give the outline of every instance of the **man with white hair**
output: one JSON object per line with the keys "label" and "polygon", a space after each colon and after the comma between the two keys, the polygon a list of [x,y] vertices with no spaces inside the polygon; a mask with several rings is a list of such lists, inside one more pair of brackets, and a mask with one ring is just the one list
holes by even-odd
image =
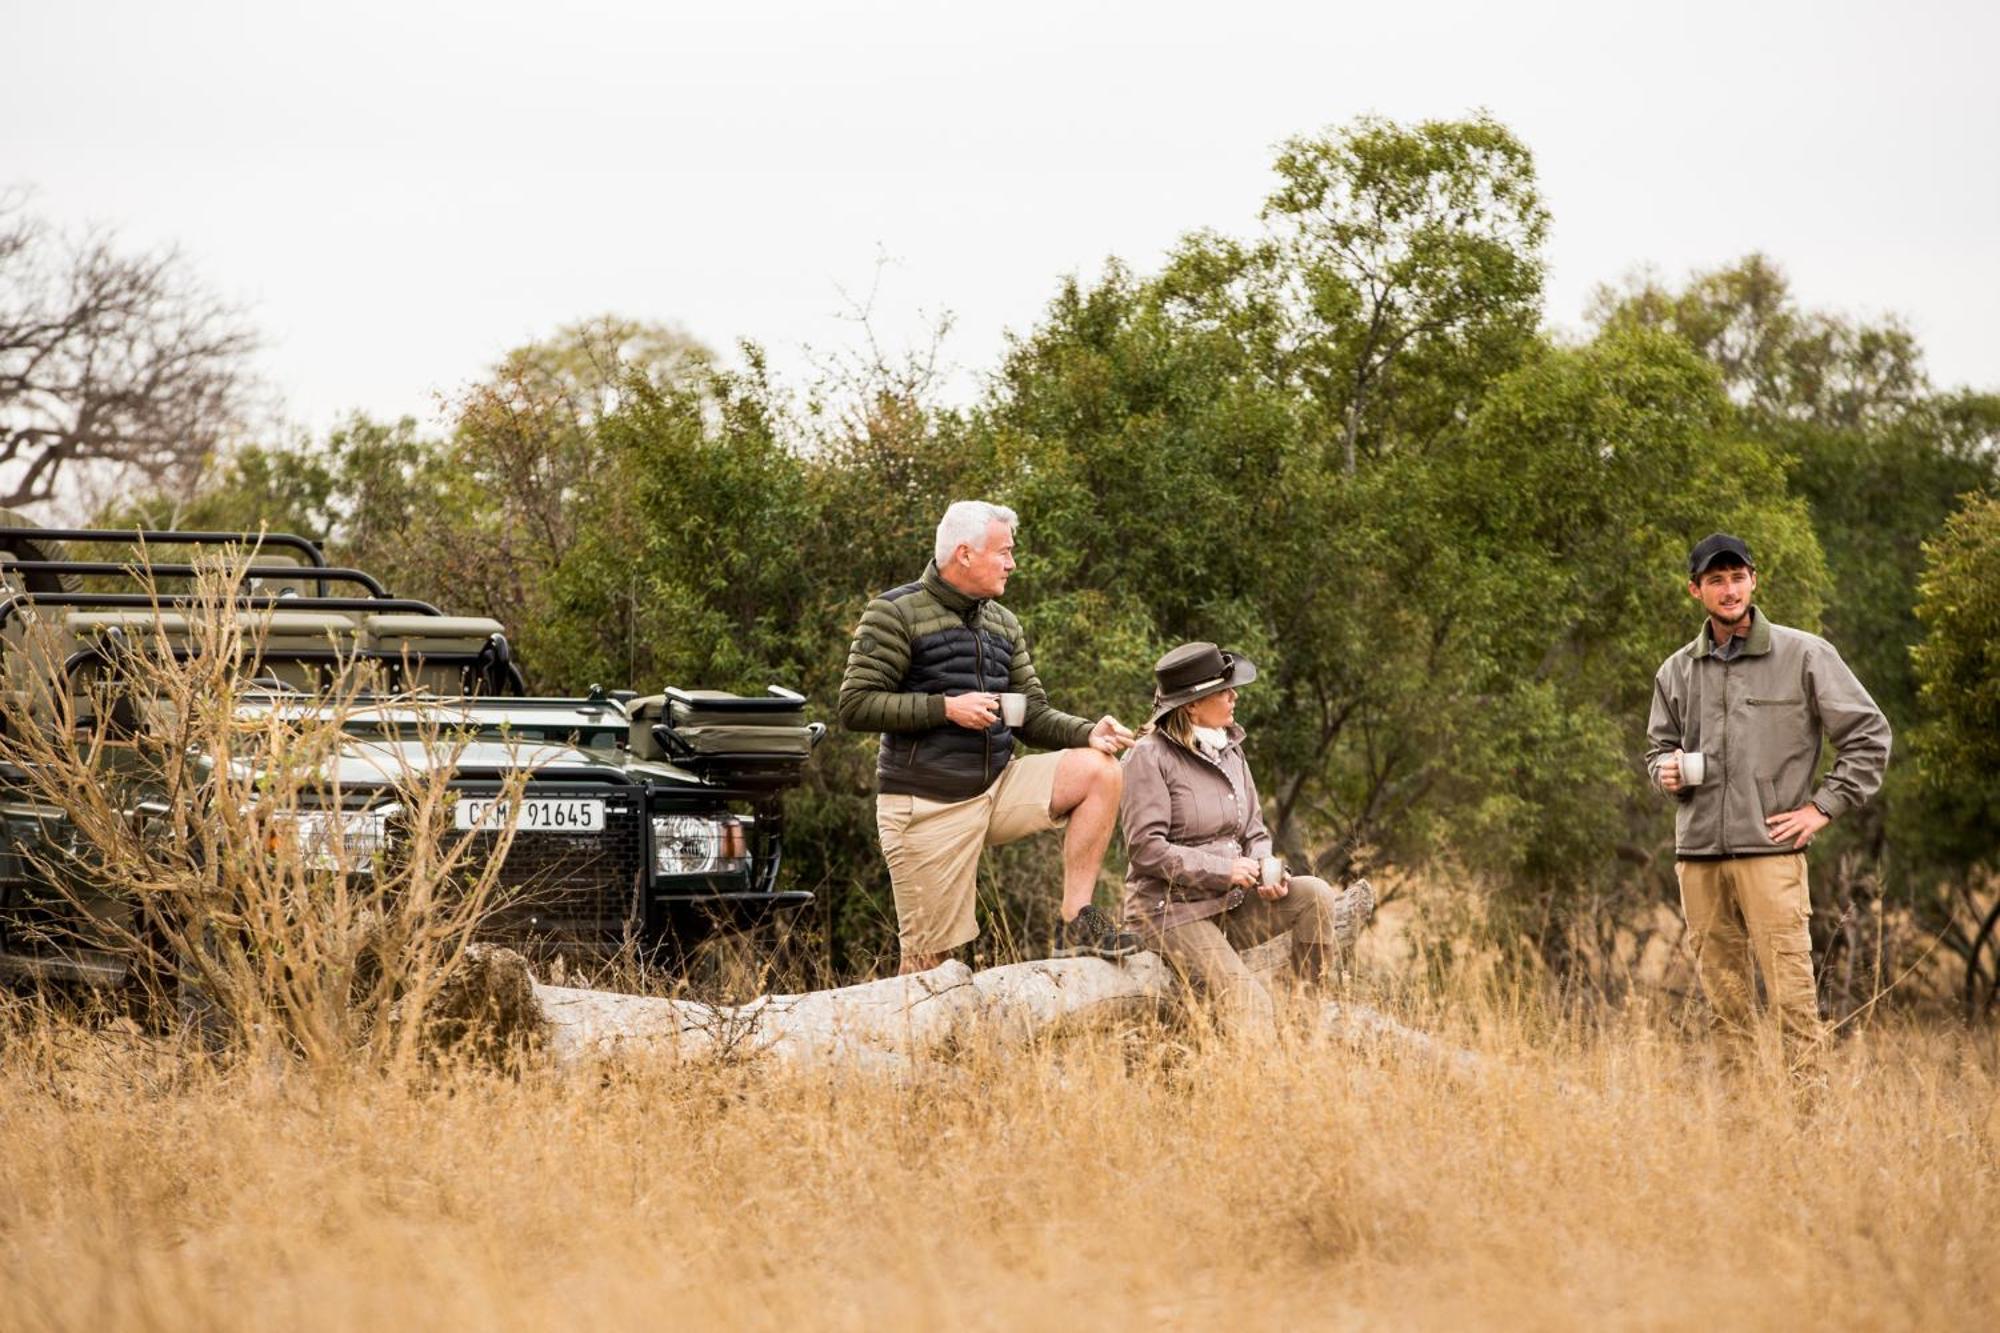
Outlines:
{"label": "man with white hair", "polygon": [[[1014,568],[1015,512],[980,500],[951,504],[938,527],[934,559],[918,580],[871,599],[853,639],[839,698],[839,719],[850,730],[879,732],[877,824],[897,907],[902,973],[928,970],[978,934],[974,906],[980,851],[1066,824],[1060,953],[1124,957],[1140,946],[1091,903],[1097,876],[1115,825],[1123,783],[1115,755],[1132,743],[1132,733],[1108,714],[1094,723],[1050,707],[1018,619],[996,601]],[[1016,727],[1003,720],[1000,695],[1025,695],[1025,713]],[[1051,752],[1015,758],[1015,736]]]}

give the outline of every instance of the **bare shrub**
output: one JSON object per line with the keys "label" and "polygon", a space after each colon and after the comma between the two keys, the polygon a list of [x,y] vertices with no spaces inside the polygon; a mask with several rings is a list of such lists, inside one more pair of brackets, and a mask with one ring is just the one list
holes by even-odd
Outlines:
{"label": "bare shrub", "polygon": [[[184,599],[163,595],[149,579],[155,614],[130,632],[105,632],[71,656],[13,646],[9,655],[40,659],[40,672],[10,661],[0,760],[14,767],[19,798],[43,811],[41,836],[21,849],[70,924],[41,941],[52,948],[91,947],[112,953],[149,992],[156,1007],[199,1022],[224,1048],[246,1055],[281,1051],[317,1068],[406,1066],[437,1037],[426,1020],[441,990],[465,963],[481,919],[490,910],[512,830],[454,832],[451,777],[469,736],[422,696],[371,694],[376,665],[345,655],[318,668],[303,687],[251,676],[272,670],[269,612],[237,607],[246,559],[229,553],[203,572]],[[516,770],[500,795],[517,797],[526,775]],[[391,804],[366,805],[382,788],[393,788]],[[466,1032],[465,1015],[454,1015],[451,1031]]]}

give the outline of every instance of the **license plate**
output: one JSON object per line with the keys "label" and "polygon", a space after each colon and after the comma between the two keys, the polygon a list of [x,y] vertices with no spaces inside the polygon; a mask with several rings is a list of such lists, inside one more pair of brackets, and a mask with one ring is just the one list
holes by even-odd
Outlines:
{"label": "license plate", "polygon": [[456,802],[455,827],[460,830],[497,830],[512,825],[521,831],[591,834],[602,832],[605,827],[605,801],[592,799],[530,798],[514,803],[493,799],[465,798]]}

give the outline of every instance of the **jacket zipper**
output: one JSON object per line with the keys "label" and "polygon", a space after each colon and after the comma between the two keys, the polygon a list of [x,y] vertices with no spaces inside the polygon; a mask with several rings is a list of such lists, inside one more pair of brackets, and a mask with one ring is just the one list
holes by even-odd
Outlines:
{"label": "jacket zipper", "polygon": [[1728,791],[1727,756],[1729,752],[1727,738],[1730,701],[1730,686],[1733,674],[1733,661],[1724,661],[1723,705],[1720,728],[1724,742],[1723,751],[1724,761],[1719,767],[1717,778],[1719,784],[1720,818],[1719,838],[1722,856],[1730,856],[1727,814]]}
{"label": "jacket zipper", "polygon": [[[980,606],[975,604],[968,625],[974,640],[976,682],[980,690],[984,691],[986,684],[983,659],[983,641],[977,624],[983,619]],[[991,782],[991,734],[990,728],[982,732],[982,789]]]}

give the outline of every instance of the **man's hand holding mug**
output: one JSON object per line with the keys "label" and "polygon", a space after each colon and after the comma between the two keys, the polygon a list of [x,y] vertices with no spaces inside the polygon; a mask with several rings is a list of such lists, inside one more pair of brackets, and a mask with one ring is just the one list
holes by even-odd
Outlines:
{"label": "man's hand holding mug", "polygon": [[944,705],[947,719],[956,725],[970,730],[981,731],[987,730],[999,716],[1000,697],[996,694],[976,691],[946,696]]}
{"label": "man's hand holding mug", "polygon": [[1699,786],[1705,781],[1706,771],[1704,752],[1676,750],[1673,754],[1662,759],[1658,768],[1659,781],[1662,788],[1670,793],[1676,793]]}

